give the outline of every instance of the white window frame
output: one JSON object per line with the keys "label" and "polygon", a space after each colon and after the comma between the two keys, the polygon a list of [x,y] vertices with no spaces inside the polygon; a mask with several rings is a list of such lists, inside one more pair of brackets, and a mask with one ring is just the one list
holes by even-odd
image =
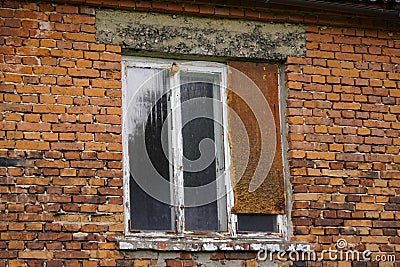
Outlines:
{"label": "white window frame", "polygon": [[[182,189],[178,192],[175,210],[177,210],[175,216],[178,216],[177,234],[170,231],[148,231],[132,232],[130,229],[130,220],[131,216],[130,205],[129,175],[128,130],[124,123],[128,106],[126,94],[128,87],[127,70],[131,67],[156,68],[166,69],[171,67],[174,62],[178,65],[179,71],[185,70],[207,73],[219,73],[221,76],[220,93],[220,97],[223,104],[222,119],[224,129],[228,129],[228,109],[226,103],[227,68],[226,64],[214,62],[198,61],[184,61],[178,60],[128,56],[122,56],[122,119],[123,167],[124,211],[124,228],[125,238],[134,242],[152,239],[152,242],[159,240],[166,241],[174,239],[177,237],[187,240],[194,240],[206,242],[234,240],[241,240],[244,242],[251,240],[258,241],[279,242],[288,238],[287,227],[287,215],[277,215],[277,219],[278,233],[255,232],[243,234],[244,233],[237,233],[237,216],[230,211],[234,203],[233,189],[230,181],[230,154],[228,137],[226,132],[223,133],[224,157],[224,164],[226,171],[226,175],[224,181],[227,194],[226,200],[227,212],[227,232],[208,232],[202,237],[192,231],[184,231],[184,209],[177,208],[183,206],[183,173],[176,168],[173,168],[172,181]],[[180,90],[172,90],[171,95],[171,109],[177,108],[177,112],[173,112],[173,118],[172,125],[174,129],[181,129],[181,115],[179,111],[180,95]],[[171,148],[172,153],[183,153],[181,130],[172,132],[170,138],[175,139],[171,142],[176,145]],[[180,86],[179,72],[178,75],[172,75],[170,88],[175,88]],[[174,165],[182,166],[181,157],[177,157]],[[142,246],[150,248],[148,244]]]}

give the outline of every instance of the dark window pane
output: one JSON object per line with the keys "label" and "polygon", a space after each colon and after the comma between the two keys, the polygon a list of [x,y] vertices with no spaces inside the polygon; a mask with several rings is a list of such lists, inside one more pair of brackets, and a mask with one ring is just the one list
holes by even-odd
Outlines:
{"label": "dark window pane", "polygon": [[184,159],[183,160],[185,195],[185,226],[186,230],[218,231],[219,229],[217,197],[216,172],[216,164],[215,155],[221,151],[215,151],[214,107],[213,100],[216,85],[218,86],[218,75],[193,73],[181,73],[182,130]]}
{"label": "dark window pane", "polygon": [[277,232],[277,219],[276,215],[249,214],[239,214],[237,215],[238,221],[238,231],[241,232]]}
{"label": "dark window pane", "polygon": [[131,230],[171,230],[171,213],[170,206],[159,201],[153,198],[146,193],[136,182],[131,175],[130,190],[131,196],[130,200],[131,206]]}
{"label": "dark window pane", "polygon": [[166,123],[167,111],[167,96],[163,94],[167,91],[169,79],[168,72],[155,69],[150,69],[130,68],[128,74],[128,99],[131,100],[128,104],[127,119],[124,123],[128,123],[130,170],[130,197],[131,219],[131,229],[136,230],[172,230],[172,209],[170,204],[169,165],[166,153],[168,153],[168,131],[162,132],[162,127]]}

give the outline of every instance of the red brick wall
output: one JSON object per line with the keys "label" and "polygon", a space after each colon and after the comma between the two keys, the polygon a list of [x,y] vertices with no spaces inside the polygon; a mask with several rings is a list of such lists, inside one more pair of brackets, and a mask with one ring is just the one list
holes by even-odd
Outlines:
{"label": "red brick wall", "polygon": [[[95,43],[95,9],[90,7],[1,1],[0,19],[0,158],[19,159],[16,166],[0,167],[0,266],[62,266],[116,266],[133,264],[127,254],[118,251],[114,236],[123,234],[121,147],[121,47]],[[307,32],[307,55],[303,58],[288,58],[286,65],[288,96],[287,108],[290,175],[293,191],[293,241],[310,241],[317,250],[328,248],[341,236],[362,250],[396,252],[399,260],[400,246],[400,179],[399,133],[400,125],[400,76],[397,65],[400,61],[400,34],[383,31],[333,27],[309,26]],[[192,11],[179,5],[162,7],[158,11],[165,11],[168,7],[187,12],[238,17],[250,16],[279,21],[293,21],[296,17],[285,18],[239,9],[228,9],[229,13],[207,6],[194,6]],[[234,260],[239,265],[254,266],[255,253],[217,253],[209,254],[209,259],[221,263]],[[169,266],[194,265],[196,260],[189,254],[183,253],[161,260]],[[156,261],[145,257],[135,260],[135,266],[145,266]]]}
{"label": "red brick wall", "polygon": [[0,133],[0,157],[22,159],[21,166],[0,168],[0,259],[0,266],[21,266],[25,260],[31,266],[42,266],[45,261],[48,266],[60,266],[62,262],[76,266],[82,261],[84,266],[103,265],[114,265],[118,254],[112,236],[123,233],[121,149],[121,98],[120,47],[95,43],[95,12],[93,8],[32,3],[4,2],[0,13],[0,63],[0,108],[1,112]]}
{"label": "red brick wall", "polygon": [[400,116],[400,77],[398,64],[400,60],[400,34],[382,31],[345,28],[307,27],[307,53],[305,58],[288,58],[286,66],[288,95],[288,102],[287,116],[289,124],[289,149],[291,181],[293,188],[293,210],[292,214],[295,236],[293,240],[304,240],[318,244],[319,249],[327,249],[341,237],[361,249],[374,251],[397,252],[397,260],[400,256],[399,246],[400,208],[400,158],[399,154]]}

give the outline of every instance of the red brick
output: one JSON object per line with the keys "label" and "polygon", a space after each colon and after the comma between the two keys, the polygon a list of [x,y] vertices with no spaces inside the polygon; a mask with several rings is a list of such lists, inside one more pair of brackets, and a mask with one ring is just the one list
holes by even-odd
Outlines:
{"label": "red brick", "polygon": [[54,143],[55,142],[51,143],[51,149],[54,150],[83,150],[84,146],[84,144],[83,143],[67,142],[60,142]]}
{"label": "red brick", "polygon": [[18,252],[18,257],[24,259],[49,259],[53,258],[53,252],[45,251],[22,251]]}
{"label": "red brick", "polygon": [[55,258],[66,259],[76,259],[89,258],[89,255],[87,251],[65,251],[63,252],[55,252],[54,255]]}
{"label": "red brick", "polygon": [[182,12],[183,8],[184,7],[180,4],[176,4],[168,3],[167,6],[168,11],[173,12]]}
{"label": "red brick", "polygon": [[72,240],[72,234],[68,233],[52,233],[48,232],[50,233],[38,233],[38,240],[55,241],[68,241]]}
{"label": "red brick", "polygon": [[64,106],[50,105],[34,105],[33,108],[33,112],[38,113],[56,113],[60,114],[65,113],[65,108]]}
{"label": "red brick", "polygon": [[48,150],[50,147],[48,142],[32,141],[17,140],[16,143],[16,147],[17,149],[28,150]]}
{"label": "red brick", "polygon": [[[71,23],[87,25],[94,25],[95,23],[95,17],[93,16],[81,15],[71,14],[67,14],[69,15],[64,15],[63,18],[64,23]],[[81,41],[83,40],[79,40],[77,41]]]}
{"label": "red brick", "polygon": [[87,203],[102,204],[106,202],[106,198],[103,196],[73,196],[73,202],[82,203]]}
{"label": "red brick", "polygon": [[200,14],[205,15],[213,15],[214,13],[215,12],[213,7],[208,6],[200,5]]}
{"label": "red brick", "polygon": [[77,77],[89,77],[93,78],[101,76],[100,75],[99,71],[94,69],[86,69],[82,68],[80,69],[74,68],[70,68],[68,69],[68,73],[70,76]]}
{"label": "red brick", "polygon": [[151,2],[147,1],[140,1],[136,2],[136,8],[142,9],[147,10],[145,9],[150,9],[151,7]]}

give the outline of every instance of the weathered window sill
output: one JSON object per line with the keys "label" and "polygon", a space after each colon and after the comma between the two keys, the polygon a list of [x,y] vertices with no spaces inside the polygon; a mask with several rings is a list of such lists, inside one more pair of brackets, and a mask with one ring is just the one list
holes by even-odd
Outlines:
{"label": "weathered window sill", "polygon": [[205,238],[197,237],[199,238],[185,237],[180,238],[178,237],[145,237],[147,238],[139,237],[123,237],[118,239],[119,249],[124,250],[136,250],[143,249],[163,251],[258,251],[262,249],[269,251],[277,251],[283,249],[287,244],[288,242],[277,236],[269,236],[264,238],[246,238],[242,237],[234,238]]}

